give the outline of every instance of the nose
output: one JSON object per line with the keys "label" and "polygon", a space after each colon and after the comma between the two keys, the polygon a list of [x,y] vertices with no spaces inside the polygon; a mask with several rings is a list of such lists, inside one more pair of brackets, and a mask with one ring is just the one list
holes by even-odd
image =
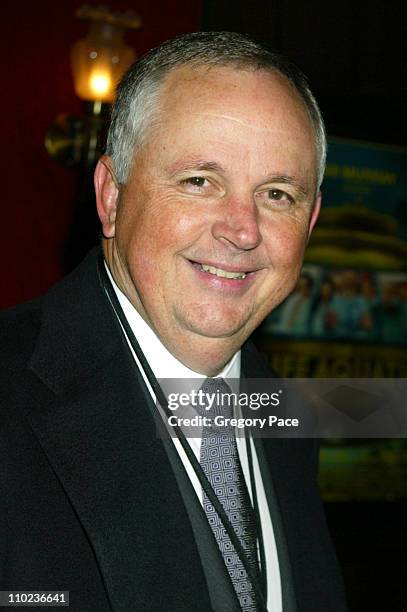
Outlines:
{"label": "nose", "polygon": [[259,229],[258,210],[254,202],[248,201],[243,203],[233,199],[226,204],[224,202],[219,217],[213,224],[212,231],[214,238],[239,250],[251,250],[257,247],[262,241],[262,236]]}

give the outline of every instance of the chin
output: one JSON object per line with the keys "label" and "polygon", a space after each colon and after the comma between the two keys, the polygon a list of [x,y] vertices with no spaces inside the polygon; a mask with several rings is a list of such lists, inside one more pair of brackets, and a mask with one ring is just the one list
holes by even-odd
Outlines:
{"label": "chin", "polygon": [[209,317],[203,317],[198,320],[189,320],[185,322],[190,330],[198,335],[210,338],[230,338],[234,336],[240,336],[247,325],[247,318],[237,318],[236,316],[222,317],[214,317],[213,314]]}

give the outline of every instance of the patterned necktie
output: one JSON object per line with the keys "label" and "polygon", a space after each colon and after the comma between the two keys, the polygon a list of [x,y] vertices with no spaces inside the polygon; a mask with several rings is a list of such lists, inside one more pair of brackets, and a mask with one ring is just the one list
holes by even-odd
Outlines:
{"label": "patterned necktie", "polygon": [[[239,457],[233,428],[204,427],[202,433],[200,464],[224,510],[245,551],[248,562],[254,572],[260,580],[257,553],[256,522]],[[220,518],[204,491],[203,494],[203,505],[207,518],[224,560],[243,612],[255,612],[259,609],[255,591],[243,564],[238,555]],[[201,387],[202,391],[210,397],[216,397],[231,393],[231,389],[221,378],[213,379],[208,378]],[[228,418],[233,416],[233,404],[226,399],[223,403],[215,401],[209,411],[205,411],[205,415],[213,418],[218,415]]]}

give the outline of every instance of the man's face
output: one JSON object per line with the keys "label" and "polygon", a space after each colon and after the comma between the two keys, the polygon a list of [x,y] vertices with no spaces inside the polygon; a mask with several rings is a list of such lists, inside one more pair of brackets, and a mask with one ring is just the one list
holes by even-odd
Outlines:
{"label": "man's face", "polygon": [[263,71],[245,71],[226,68],[183,68],[170,74],[164,86],[158,124],[153,128],[149,139],[137,156],[127,183],[120,189],[111,247],[111,269],[122,290],[172,353],[182,359],[183,350],[202,345],[203,354],[208,347],[227,347],[226,352],[233,354],[270,311],[288,295],[296,284],[310,228],[317,216],[316,195],[316,158],[313,132],[308,114],[299,98],[285,79],[277,73],[271,75]]}

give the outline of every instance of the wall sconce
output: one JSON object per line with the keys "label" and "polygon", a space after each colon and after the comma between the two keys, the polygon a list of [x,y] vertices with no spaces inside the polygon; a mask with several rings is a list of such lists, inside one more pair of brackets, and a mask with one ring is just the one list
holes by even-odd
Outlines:
{"label": "wall sconce", "polygon": [[82,100],[113,103],[115,86],[126,69],[134,62],[136,55],[132,48],[126,45],[123,39],[125,31],[130,28],[136,29],[140,27],[142,21],[134,15],[111,13],[105,9],[90,7],[85,5],[77,10],[76,17],[91,20],[89,32],[86,37],[74,43],[71,53],[71,61],[76,93]]}
{"label": "wall sconce", "polygon": [[93,7],[86,5],[76,10],[76,17],[90,21],[90,28],[86,37],[74,43],[71,53],[71,62],[76,95],[83,100],[84,112],[83,116],[73,116],[65,113],[58,116],[49,128],[45,141],[46,149],[52,158],[63,165],[77,169],[77,185],[73,215],[68,237],[62,248],[62,261],[65,272],[68,272],[78,264],[91,247],[99,242],[99,224],[94,203],[93,174],[95,164],[101,153],[104,143],[110,106],[114,99],[116,85],[125,71],[136,58],[136,53],[123,41],[126,29],[138,29],[142,26],[140,17],[130,12],[120,13],[111,11],[105,7]]}
{"label": "wall sconce", "polygon": [[85,115],[81,117],[75,117],[68,114],[60,114],[50,127],[45,140],[46,149],[52,158],[66,166],[83,166],[85,170],[92,168],[101,151],[101,141],[104,134],[109,107],[114,100],[115,90],[117,84],[123,74],[136,58],[136,52],[124,42],[124,35],[127,29],[140,29],[142,20],[134,12],[112,12],[108,8],[85,5],[77,9],[76,17],[91,21],[87,36],[74,43],[71,50],[71,63],[76,95],[84,101]]}

